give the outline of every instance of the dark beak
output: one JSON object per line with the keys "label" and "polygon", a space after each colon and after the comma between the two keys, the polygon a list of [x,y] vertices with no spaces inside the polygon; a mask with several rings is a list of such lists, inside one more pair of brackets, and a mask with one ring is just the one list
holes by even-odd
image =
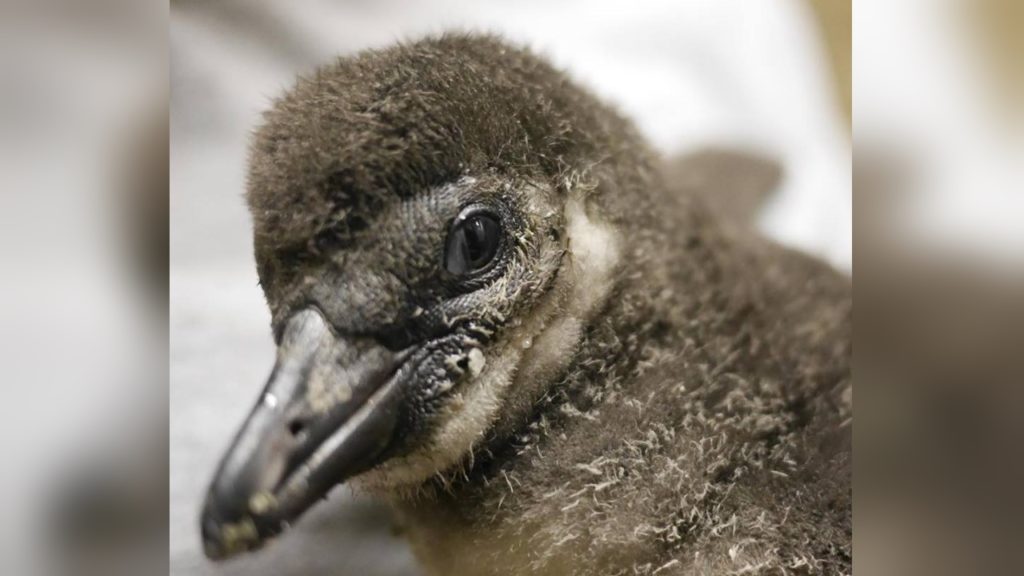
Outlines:
{"label": "dark beak", "polygon": [[392,352],[371,340],[345,338],[335,334],[319,312],[305,309],[288,320],[278,350],[277,361],[263,393],[224,456],[209,489],[202,514],[201,527],[205,553],[210,559],[220,559],[258,547],[268,538],[276,535],[340,482],[375,465],[394,436],[402,394],[397,381],[405,354]]}

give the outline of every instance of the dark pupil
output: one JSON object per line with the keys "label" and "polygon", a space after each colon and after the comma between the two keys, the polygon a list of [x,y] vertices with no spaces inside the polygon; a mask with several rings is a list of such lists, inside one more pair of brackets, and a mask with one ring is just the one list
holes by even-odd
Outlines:
{"label": "dark pupil", "polygon": [[487,214],[475,214],[456,224],[449,236],[446,252],[446,268],[449,272],[459,275],[478,270],[486,266],[494,257],[498,248],[500,233],[500,225],[495,218]]}

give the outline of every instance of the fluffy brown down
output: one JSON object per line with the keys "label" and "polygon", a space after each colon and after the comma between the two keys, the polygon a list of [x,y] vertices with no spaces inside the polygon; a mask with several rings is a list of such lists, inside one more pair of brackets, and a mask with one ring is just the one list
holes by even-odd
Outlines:
{"label": "fluffy brown down", "polygon": [[632,125],[534,55],[489,36],[446,35],[342,60],[301,81],[272,111],[254,146],[249,200],[256,225],[257,260],[272,309],[289,295],[276,292],[276,279],[294,269],[290,261],[328,234],[334,243],[360,231],[377,198],[407,195],[471,172],[527,173],[565,189],[586,190],[587,211],[616,229],[623,250],[611,295],[586,330],[572,360],[524,420],[499,422],[458,471],[442,471],[413,498],[395,496],[394,504],[420,558],[432,574],[682,575],[699,574],[845,574],[851,572],[851,293],[849,279],[814,259],[778,246],[707,207],[704,197],[718,193],[714,179],[670,179]]}

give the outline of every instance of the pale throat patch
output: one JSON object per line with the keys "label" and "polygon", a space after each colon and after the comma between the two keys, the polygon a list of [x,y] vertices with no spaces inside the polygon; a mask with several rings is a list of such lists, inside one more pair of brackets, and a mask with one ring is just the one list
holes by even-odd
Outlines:
{"label": "pale throat patch", "polygon": [[353,479],[354,485],[370,489],[401,490],[414,488],[430,477],[449,471],[465,458],[495,422],[509,399],[507,392],[514,388],[517,399],[537,400],[548,385],[566,366],[579,343],[583,329],[611,291],[614,272],[620,257],[619,240],[611,226],[589,215],[582,199],[574,196],[566,202],[565,211],[569,268],[560,272],[556,284],[533,309],[530,316],[512,328],[489,350],[474,349],[469,353],[468,364],[471,380],[463,391],[457,393],[439,416],[442,423],[423,449],[391,460]]}

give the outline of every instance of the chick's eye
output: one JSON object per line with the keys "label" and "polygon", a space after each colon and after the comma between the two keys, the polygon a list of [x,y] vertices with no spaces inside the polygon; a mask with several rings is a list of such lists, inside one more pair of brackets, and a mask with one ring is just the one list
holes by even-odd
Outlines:
{"label": "chick's eye", "polygon": [[445,267],[448,272],[459,276],[479,271],[485,268],[494,260],[499,248],[501,235],[501,225],[496,216],[486,212],[474,212],[456,219],[448,233],[445,252]]}

